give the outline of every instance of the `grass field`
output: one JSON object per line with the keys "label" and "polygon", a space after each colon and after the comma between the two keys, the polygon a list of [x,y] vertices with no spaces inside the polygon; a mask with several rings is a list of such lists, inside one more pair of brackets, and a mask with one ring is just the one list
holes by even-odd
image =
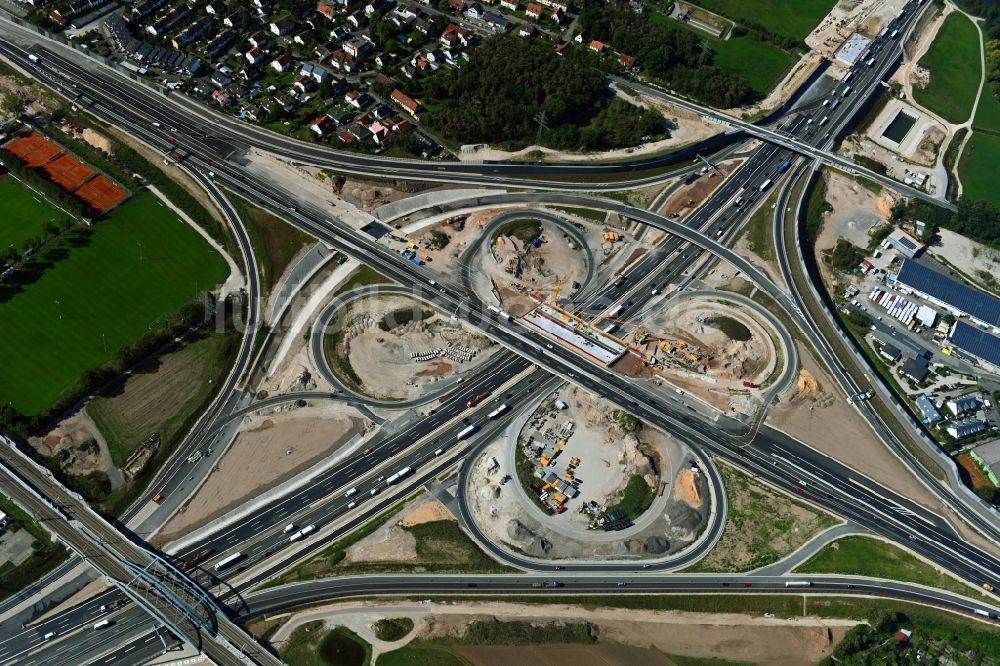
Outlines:
{"label": "grass field", "polygon": [[796,573],[825,573],[869,576],[922,584],[937,588],[951,591],[968,596],[977,594],[974,590],[951,577],[940,573],[917,557],[891,544],[867,537],[857,536],[848,536],[829,544],[796,569]]}
{"label": "grass field", "polygon": [[960,160],[958,170],[963,189],[963,194],[971,199],[989,201],[1000,207],[1000,189],[996,185],[996,165],[1000,164],[1000,135],[976,130],[967,144]]}
{"label": "grass field", "polygon": [[808,541],[812,536],[837,523],[833,517],[813,507],[780,494],[726,465],[720,465],[719,470],[725,486],[728,507],[727,522],[719,541],[705,558],[686,570],[694,572],[729,572],[748,571],[777,561]]}
{"label": "grass field", "polygon": [[296,628],[281,646],[280,655],[283,661],[291,666],[365,666],[371,662],[371,647],[350,630],[340,626],[328,631],[323,621],[314,621],[302,625]]}
{"label": "grass field", "polygon": [[975,101],[981,77],[980,52],[977,29],[970,19],[956,11],[947,17],[930,48],[920,61],[920,65],[930,70],[930,83],[924,90],[914,86],[913,92],[916,102],[953,123],[961,123],[968,119]]}
{"label": "grass field", "polygon": [[27,415],[41,414],[66,391],[71,389],[84,371],[101,366],[113,358],[118,348],[141,337],[160,319],[205,290],[215,287],[227,274],[227,265],[202,237],[157,200],[150,192],[141,192],[96,224],[85,244],[68,249],[68,253],[32,283],[0,305],[0,319],[5,325],[0,344],[0,399]]}
{"label": "grass field", "polygon": [[17,566],[8,561],[0,569],[0,600],[4,599],[32,584],[57,566],[69,556],[66,548],[60,543],[53,542],[48,532],[23,509],[12,501],[0,495],[0,510],[7,514],[11,522],[6,529],[10,531],[24,528],[34,539],[31,555]]}
{"label": "grass field", "polygon": [[836,3],[832,0],[694,0],[694,3],[739,22],[761,25],[770,32],[795,39],[804,39],[830,11]]}
{"label": "grass field", "polygon": [[679,24],[668,16],[662,13],[653,11],[649,19],[671,30],[689,30],[710,46],[715,56],[715,64],[721,68],[745,79],[754,91],[765,96],[795,61],[794,56],[768,43],[753,40],[746,36],[736,37],[727,40],[715,39],[700,31]]}
{"label": "grass field", "polygon": [[0,202],[2,202],[3,214],[0,220],[0,253],[13,244],[18,250],[25,241],[42,235],[44,223],[51,222],[58,224],[69,217],[66,214],[50,205],[11,175],[0,176]]}
{"label": "grass field", "polygon": [[93,398],[87,406],[87,412],[95,420],[106,440],[115,465],[121,467],[128,456],[152,432],[160,432],[162,442],[170,442],[209,396],[213,386],[225,373],[227,366],[224,348],[226,337],[220,332],[186,344],[176,352],[168,354],[139,368],[120,386],[113,388],[112,395]]}

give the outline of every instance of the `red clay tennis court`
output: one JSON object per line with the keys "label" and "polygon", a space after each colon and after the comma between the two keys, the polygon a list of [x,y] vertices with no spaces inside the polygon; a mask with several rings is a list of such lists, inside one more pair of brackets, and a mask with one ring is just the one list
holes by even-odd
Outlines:
{"label": "red clay tennis court", "polygon": [[95,171],[71,155],[66,154],[42,166],[42,170],[47,173],[51,181],[63,188],[72,192],[90,178],[95,175]]}
{"label": "red clay tennis court", "polygon": [[64,152],[35,131],[26,136],[15,138],[6,145],[5,149],[25,161],[27,167],[34,168],[44,165]]}
{"label": "red clay tennis court", "polygon": [[103,175],[99,175],[77,189],[74,194],[89,205],[93,209],[99,213],[103,213],[118,205],[128,197],[127,192]]}

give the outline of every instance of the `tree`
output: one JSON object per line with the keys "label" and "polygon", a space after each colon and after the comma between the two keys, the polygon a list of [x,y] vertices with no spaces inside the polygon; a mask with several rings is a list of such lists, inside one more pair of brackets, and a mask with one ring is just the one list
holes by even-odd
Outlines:
{"label": "tree", "polygon": [[14,93],[7,93],[0,101],[0,109],[8,113],[18,115],[24,110],[24,100],[18,95]]}

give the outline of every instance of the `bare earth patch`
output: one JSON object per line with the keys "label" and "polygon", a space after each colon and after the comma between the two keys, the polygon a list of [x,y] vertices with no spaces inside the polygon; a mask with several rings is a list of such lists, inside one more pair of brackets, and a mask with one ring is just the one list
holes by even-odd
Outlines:
{"label": "bare earth patch", "polygon": [[341,413],[306,408],[296,412],[273,416],[240,433],[197,492],[163,528],[156,538],[157,543],[168,543],[224,514],[250,499],[270,489],[335,452],[363,429],[363,419]]}

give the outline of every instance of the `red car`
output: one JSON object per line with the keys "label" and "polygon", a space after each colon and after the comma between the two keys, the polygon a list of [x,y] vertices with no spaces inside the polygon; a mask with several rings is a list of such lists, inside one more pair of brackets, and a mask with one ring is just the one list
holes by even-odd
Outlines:
{"label": "red car", "polygon": [[795,492],[799,494],[803,494],[804,490],[800,487],[795,487]]}

